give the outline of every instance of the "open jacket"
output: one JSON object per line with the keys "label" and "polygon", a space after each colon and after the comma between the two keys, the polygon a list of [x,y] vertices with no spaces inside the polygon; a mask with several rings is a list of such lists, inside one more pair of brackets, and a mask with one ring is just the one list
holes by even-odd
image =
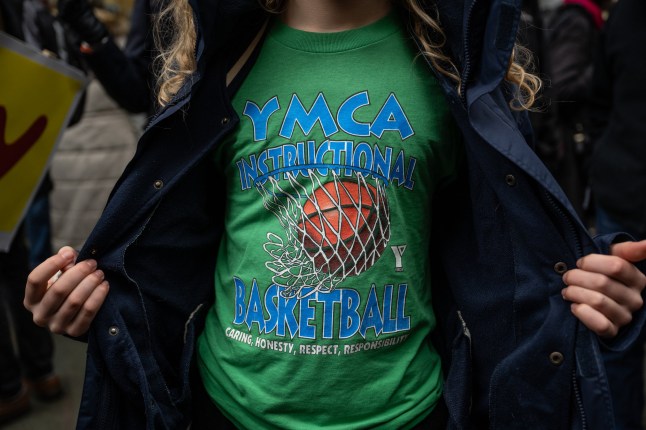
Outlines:
{"label": "open jacket", "polygon": [[[457,93],[454,84],[438,74],[448,103],[464,136],[466,164],[459,181],[436,197],[434,220],[439,226],[432,237],[434,299],[439,326],[434,341],[442,354],[445,379],[445,398],[450,414],[450,428],[541,429],[612,429],[611,406],[597,338],[578,323],[561,297],[562,274],[586,253],[606,251],[613,237],[594,243],[559,187],[527,143],[530,133],[527,118],[508,107],[513,88],[502,82],[514,43],[520,12],[520,0],[437,0],[450,51],[461,72],[463,93]],[[186,429],[191,415],[189,376],[195,340],[201,329],[202,317],[213,301],[213,276],[226,196],[216,181],[211,152],[238,123],[225,82],[226,71],[236,61],[267,18],[255,0],[189,0],[198,21],[197,69],[171,102],[160,111],[141,138],[136,155],[116,185],[104,213],[78,258],[96,258],[110,283],[110,292],[88,334],[87,372],[78,429]],[[622,347],[634,337],[638,323],[622,331],[611,346]]]}

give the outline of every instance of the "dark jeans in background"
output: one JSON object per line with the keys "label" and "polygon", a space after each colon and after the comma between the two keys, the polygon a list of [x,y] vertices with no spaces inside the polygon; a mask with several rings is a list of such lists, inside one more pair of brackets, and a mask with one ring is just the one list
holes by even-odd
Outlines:
{"label": "dark jeans in background", "polygon": [[[23,307],[24,290],[28,273],[28,251],[25,245],[23,233],[19,231],[8,253],[0,252],[0,397],[10,397],[19,391],[23,377],[32,380],[37,380],[53,372],[53,339],[49,331],[34,324],[31,313]],[[12,340],[12,327],[17,346],[16,351]]]}
{"label": "dark jeans in background", "polygon": [[49,196],[53,186],[48,172],[36,192],[23,222],[26,237],[29,245],[28,250],[28,261],[30,270],[37,266],[52,255],[51,234],[50,203]]}
{"label": "dark jeans in background", "polygon": [[[643,329],[637,341],[627,349],[621,352],[608,351],[601,349],[610,385],[616,424],[616,430],[643,430],[644,394],[644,348],[646,344],[646,329]],[[596,207],[596,225],[599,234],[612,233],[621,231],[630,234],[637,240],[646,239],[646,232],[637,232],[628,230],[615,220],[613,220],[601,207]]]}

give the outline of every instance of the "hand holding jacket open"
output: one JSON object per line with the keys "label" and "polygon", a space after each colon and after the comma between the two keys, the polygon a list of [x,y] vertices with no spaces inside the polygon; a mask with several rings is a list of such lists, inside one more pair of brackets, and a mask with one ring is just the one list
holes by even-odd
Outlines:
{"label": "hand holding jacket open", "polygon": [[612,245],[610,255],[590,254],[578,260],[576,269],[570,270],[564,274],[563,279],[567,286],[562,292],[563,298],[573,302],[571,308],[574,315],[587,327],[598,335],[604,337],[612,337],[616,335],[621,327],[627,325],[632,319],[632,313],[643,307],[642,291],[646,286],[646,276],[633,264],[646,259],[646,240],[638,242],[625,242]]}
{"label": "hand holding jacket open", "polygon": [[107,296],[109,286],[102,271],[96,269],[96,261],[90,260],[76,262],[76,252],[70,247],[63,247],[59,252],[46,260],[34,269],[28,277],[25,292],[24,306],[33,313],[33,319],[36,324],[43,327],[48,327],[50,331],[59,334],[65,334],[75,337],[81,336],[88,330],[91,323]]}

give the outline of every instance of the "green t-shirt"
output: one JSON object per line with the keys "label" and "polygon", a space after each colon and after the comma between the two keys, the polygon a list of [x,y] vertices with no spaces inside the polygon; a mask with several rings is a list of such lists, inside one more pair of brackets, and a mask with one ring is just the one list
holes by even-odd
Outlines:
{"label": "green t-shirt", "polygon": [[434,190],[454,175],[461,142],[438,85],[394,14],[365,27],[337,33],[308,33],[274,22],[255,64],[232,101],[241,118],[240,125],[215,152],[215,162],[227,191],[225,230],[218,255],[215,277],[215,301],[198,342],[199,365],[206,389],[224,414],[241,428],[310,429],[409,428],[431,413],[442,391],[441,362],[428,337],[435,326],[430,289],[430,220]]}

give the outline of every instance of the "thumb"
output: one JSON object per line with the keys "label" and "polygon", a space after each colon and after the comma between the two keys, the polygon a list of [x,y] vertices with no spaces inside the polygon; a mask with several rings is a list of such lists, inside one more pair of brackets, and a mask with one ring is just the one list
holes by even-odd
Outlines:
{"label": "thumb", "polygon": [[69,269],[75,265],[78,253],[75,249],[69,246],[64,246],[56,253],[71,262],[61,270],[64,272]]}
{"label": "thumb", "polygon": [[646,259],[646,240],[641,240],[643,241],[633,242],[631,241],[618,243],[611,245],[610,251],[611,255],[617,256],[633,263],[636,263]]}

